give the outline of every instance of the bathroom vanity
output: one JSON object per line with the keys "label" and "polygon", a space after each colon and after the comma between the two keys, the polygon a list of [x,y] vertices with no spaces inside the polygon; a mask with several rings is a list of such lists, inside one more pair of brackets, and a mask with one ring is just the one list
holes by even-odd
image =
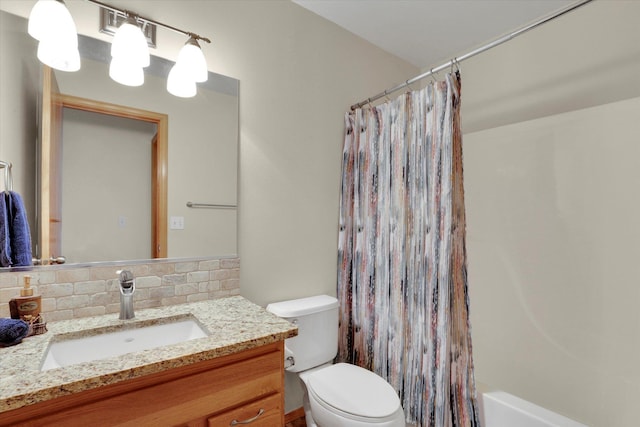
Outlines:
{"label": "bathroom vanity", "polygon": [[[227,426],[249,421],[252,426],[284,426],[284,380],[283,353],[284,339],[297,335],[296,326],[276,317],[241,297],[230,298],[138,311],[134,320],[118,321],[117,314],[50,323],[47,334],[27,338],[20,345],[0,350],[0,426],[31,425],[187,426]],[[207,333],[206,337],[132,353],[41,371],[43,359],[51,343],[78,337],[165,322],[169,319],[194,318]]]}

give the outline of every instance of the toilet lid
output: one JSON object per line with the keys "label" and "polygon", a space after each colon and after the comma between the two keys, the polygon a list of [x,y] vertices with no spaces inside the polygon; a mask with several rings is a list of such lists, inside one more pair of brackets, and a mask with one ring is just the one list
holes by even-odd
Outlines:
{"label": "toilet lid", "polygon": [[313,373],[308,377],[307,384],[315,396],[330,406],[346,413],[361,417],[374,418],[384,418],[393,415],[398,409],[400,405],[399,399],[394,389],[384,379],[372,372],[354,365],[339,363]]}

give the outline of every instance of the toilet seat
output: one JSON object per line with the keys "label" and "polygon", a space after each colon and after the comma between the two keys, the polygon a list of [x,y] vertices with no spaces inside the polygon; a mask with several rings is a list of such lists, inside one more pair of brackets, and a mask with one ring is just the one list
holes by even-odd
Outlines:
{"label": "toilet seat", "polygon": [[354,365],[341,363],[320,369],[310,374],[306,379],[309,396],[329,411],[345,418],[373,424],[389,422],[397,418],[399,408],[401,412],[400,401],[393,387],[375,373]]}

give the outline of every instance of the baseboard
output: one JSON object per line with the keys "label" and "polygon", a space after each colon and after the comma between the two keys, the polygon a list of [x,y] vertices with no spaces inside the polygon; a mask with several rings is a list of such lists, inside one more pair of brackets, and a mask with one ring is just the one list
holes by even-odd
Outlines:
{"label": "baseboard", "polygon": [[303,407],[299,408],[285,414],[285,424],[305,417],[305,412]]}

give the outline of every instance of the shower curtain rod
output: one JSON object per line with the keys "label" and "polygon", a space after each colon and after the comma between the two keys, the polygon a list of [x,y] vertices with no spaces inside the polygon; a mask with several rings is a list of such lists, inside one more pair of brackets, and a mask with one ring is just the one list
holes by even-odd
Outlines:
{"label": "shower curtain rod", "polygon": [[411,85],[413,83],[430,76],[440,71],[458,64],[458,63],[506,42],[528,31],[568,13],[594,0],[581,0],[564,8],[555,13],[526,26],[511,33],[501,37],[485,45],[463,55],[459,57],[455,57],[446,63],[431,69],[428,71],[410,79],[390,89],[388,89],[351,106],[351,110],[354,110]]}

